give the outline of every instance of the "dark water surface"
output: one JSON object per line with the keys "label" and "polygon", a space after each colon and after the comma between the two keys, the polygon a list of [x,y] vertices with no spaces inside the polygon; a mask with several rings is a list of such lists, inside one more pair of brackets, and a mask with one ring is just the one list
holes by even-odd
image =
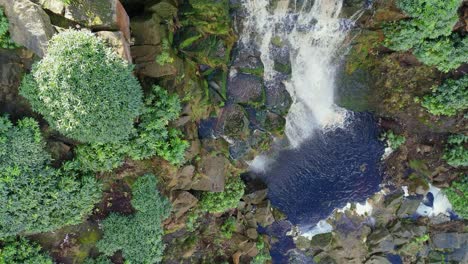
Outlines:
{"label": "dark water surface", "polygon": [[[320,220],[328,217],[335,208],[342,208],[349,202],[362,202],[379,190],[379,185],[382,180],[382,173],[380,169],[380,161],[384,151],[384,144],[378,139],[380,132],[376,121],[370,113],[354,113],[350,115],[348,123],[345,127],[326,132],[319,131],[298,149],[282,151],[272,165],[262,177],[269,187],[269,197],[273,205],[288,215],[288,220],[295,225],[300,225],[302,229],[307,229],[313,226]],[[286,244],[290,245],[290,240],[283,237],[272,249],[272,255],[275,263],[286,263],[284,256]],[[279,236],[278,232],[272,232]]]}

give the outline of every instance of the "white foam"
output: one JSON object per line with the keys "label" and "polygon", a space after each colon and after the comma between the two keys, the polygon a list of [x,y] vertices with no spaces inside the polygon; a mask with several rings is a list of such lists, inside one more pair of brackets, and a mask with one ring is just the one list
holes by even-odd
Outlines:
{"label": "white foam", "polygon": [[361,216],[370,216],[372,214],[373,208],[371,204],[370,204],[368,200],[366,200],[366,202],[364,204],[356,203],[356,213]]}
{"label": "white foam", "polygon": [[326,220],[322,220],[318,222],[315,227],[308,231],[302,234],[301,235],[301,236],[311,239],[315,236],[319,234],[328,233],[332,231],[333,229],[333,228]]}
{"label": "white foam", "polygon": [[446,195],[442,192],[441,193],[441,189],[430,185],[430,187],[429,192],[433,194],[434,199],[432,207],[429,207],[421,203],[416,212],[420,215],[430,217],[430,218],[435,217],[441,214],[449,216],[452,209],[452,206]]}
{"label": "white foam", "polygon": [[[311,136],[315,128],[330,129],[343,126],[346,116],[346,110],[340,108],[334,104],[335,75],[337,68],[337,64],[334,60],[347,34],[340,25],[340,20],[339,16],[343,5],[343,0],[315,0],[310,10],[298,9],[294,0],[279,0],[275,11],[269,12],[269,0],[244,0],[243,2],[248,15],[244,22],[244,33],[241,40],[247,46],[251,43],[257,43],[260,48],[262,61],[264,65],[264,79],[273,80],[278,73],[274,69],[274,58],[270,48],[273,37],[279,37],[285,45],[289,45],[292,72],[291,78],[285,85],[293,100],[291,107],[286,118],[286,124],[285,133],[292,147],[297,147],[306,139]],[[297,21],[291,30],[284,23],[290,23],[294,16],[297,16]]]}

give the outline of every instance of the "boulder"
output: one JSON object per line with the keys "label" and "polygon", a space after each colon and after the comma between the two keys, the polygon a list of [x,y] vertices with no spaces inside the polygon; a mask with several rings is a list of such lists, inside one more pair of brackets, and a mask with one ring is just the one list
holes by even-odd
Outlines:
{"label": "boulder", "polygon": [[197,165],[197,173],[193,182],[192,187],[193,190],[205,191],[216,192],[220,192],[224,190],[225,180],[224,176],[226,171],[226,167],[228,163],[228,161],[224,156],[220,155],[212,156],[213,155],[208,155],[201,158]]}
{"label": "boulder", "polygon": [[258,233],[256,229],[254,228],[250,228],[246,230],[246,233],[247,237],[248,237],[253,240],[256,240],[258,237]]}
{"label": "boulder", "polygon": [[149,7],[147,11],[152,12],[159,16],[163,19],[168,20],[172,18],[177,16],[178,9],[171,4],[165,1],[163,1]]}
{"label": "boulder", "polygon": [[65,11],[65,7],[66,7],[65,3],[59,0],[37,0],[35,1],[43,7],[43,8],[52,12],[59,15],[63,15]]}
{"label": "boulder", "polygon": [[262,103],[264,99],[264,91],[263,80],[257,76],[248,74],[240,73],[235,73],[231,72],[231,76],[229,78],[227,86],[227,90],[228,100],[231,100],[236,103],[245,104],[256,105]]}
{"label": "boulder", "polygon": [[160,30],[161,28],[161,18],[157,15],[139,17],[132,19],[131,26],[132,30],[132,34],[134,38],[134,45],[138,46],[143,45],[152,45],[156,46],[161,44],[163,36],[161,36],[164,30]]}
{"label": "boulder", "polygon": [[181,192],[176,192],[171,200],[172,205],[172,209],[174,213],[174,217],[177,219],[184,215],[186,213],[192,208],[195,207],[198,202],[198,199],[188,192],[186,191],[179,191]]}
{"label": "boulder", "polygon": [[53,36],[54,30],[49,17],[43,9],[39,5],[27,0],[17,0],[13,1],[9,0],[0,0],[0,6],[4,7],[6,15],[9,21],[9,30],[12,40],[16,43],[23,46],[32,51],[40,57],[45,55],[49,39]]}
{"label": "boulder", "polygon": [[169,63],[162,65],[156,62],[156,59],[163,51],[161,46],[143,45],[139,46],[131,46],[131,53],[133,57],[134,62],[136,65],[136,70],[141,74],[149,77],[156,78],[173,75],[177,75],[177,69],[176,64],[180,59],[173,57],[175,59],[175,63]]}
{"label": "boulder", "polygon": [[259,205],[258,205],[254,216],[257,223],[264,227],[271,225],[274,221],[274,218],[272,213],[271,206],[269,201],[267,201],[263,203]]}
{"label": "boulder", "polygon": [[422,198],[418,197],[406,197],[408,198],[404,199],[402,203],[397,212],[397,216],[400,217],[409,217],[416,212],[416,211],[420,204],[422,200]]}
{"label": "boulder", "polygon": [[174,172],[170,173],[165,173],[164,176],[167,188],[171,190],[189,190],[191,187],[193,178],[195,174],[195,167],[192,165],[188,165]]}
{"label": "boulder", "polygon": [[73,2],[65,7],[64,17],[87,27],[96,30],[121,31],[126,39],[130,41],[130,24],[128,15],[119,0],[82,0]]}
{"label": "boulder", "polygon": [[368,260],[364,263],[367,264],[389,264],[393,263],[389,261],[386,257],[382,256],[374,255],[376,256],[373,256]]}
{"label": "boulder", "polygon": [[468,241],[468,233],[440,233],[436,234],[433,234],[431,237],[432,244],[434,248],[439,249],[456,249],[461,248],[462,244],[466,248]]}
{"label": "boulder", "polygon": [[127,41],[122,32],[118,31],[112,32],[114,31],[100,31],[96,33],[98,34],[97,35],[107,42],[109,46],[113,48],[118,55],[129,62],[130,63],[132,63],[132,57],[131,55],[129,42]]}
{"label": "boulder", "polygon": [[261,190],[248,194],[249,195],[244,195],[244,197],[242,199],[246,202],[244,203],[259,204],[262,202],[267,198],[267,194],[268,190],[266,189],[262,190]]}
{"label": "boulder", "polygon": [[249,131],[249,122],[246,116],[244,108],[237,104],[231,104],[224,107],[220,116],[218,120],[216,129],[218,133],[227,137],[231,139],[238,140],[244,140],[248,137]]}

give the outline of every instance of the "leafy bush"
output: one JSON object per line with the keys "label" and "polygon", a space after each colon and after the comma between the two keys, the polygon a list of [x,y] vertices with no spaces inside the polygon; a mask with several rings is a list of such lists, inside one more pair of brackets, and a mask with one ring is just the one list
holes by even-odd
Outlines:
{"label": "leafy bush", "polygon": [[468,62],[466,54],[468,54],[468,38],[465,37],[461,39],[458,35],[455,34],[450,37],[444,37],[434,40],[428,40],[423,42],[412,51],[416,57],[423,63],[430,66],[435,66],[439,70],[443,72],[449,72],[450,70],[458,68],[462,64]]}
{"label": "leafy bush", "polygon": [[266,263],[271,260],[271,257],[267,248],[265,248],[265,243],[262,237],[261,236],[256,244],[257,249],[259,253],[254,257],[250,263],[251,264],[262,264]]}
{"label": "leafy bush", "polygon": [[81,223],[83,219],[91,213],[94,206],[100,199],[100,186],[93,177],[84,177],[80,180],[77,179],[77,175],[72,172],[57,170],[47,167],[40,170],[20,169],[16,167],[0,171],[0,199],[2,203],[0,210],[0,238],[20,234],[30,234],[51,231],[66,225],[71,225]]}
{"label": "leafy bush", "polygon": [[52,264],[53,262],[51,258],[46,254],[41,252],[41,247],[35,243],[22,238],[17,239],[13,238],[7,238],[4,242],[0,242],[0,263],[3,264]]}
{"label": "leafy bush", "polygon": [[458,16],[457,11],[461,4],[460,0],[410,0],[398,0],[397,3],[400,8],[413,19],[396,22],[388,26],[385,33],[387,37],[386,44],[389,48],[399,51],[407,50],[422,43],[427,39],[435,39],[444,36],[449,36],[458,20]]}
{"label": "leafy bush", "polygon": [[233,217],[229,217],[223,224],[221,227],[221,233],[225,238],[230,239],[232,236],[233,232],[237,231],[236,230],[236,219]]}
{"label": "leafy bush", "polygon": [[91,171],[109,171],[122,165],[126,157],[136,160],[143,160],[157,155],[175,165],[183,162],[184,158],[184,153],[188,146],[188,142],[181,139],[181,132],[175,129],[168,129],[169,122],[178,118],[181,110],[180,102],[177,95],[169,95],[167,91],[158,86],[154,86],[150,94],[145,99],[145,107],[140,118],[140,122],[136,128],[137,134],[128,140],[116,143],[98,144],[82,145],[77,147],[76,151],[76,161],[83,169]]}
{"label": "leafy bush", "polygon": [[43,149],[44,143],[41,137],[37,122],[32,119],[28,118],[19,121],[16,127],[6,118],[0,118],[0,200],[3,204],[0,208],[0,238],[22,234],[29,234],[54,230],[62,226],[80,223],[84,217],[90,214],[95,204],[100,198],[100,187],[93,177],[83,177],[80,181],[76,172],[69,170],[65,167],[60,171],[46,166],[50,161],[50,157]]}
{"label": "leafy bush", "polygon": [[244,188],[245,186],[240,177],[230,177],[226,183],[225,188],[223,192],[204,192],[200,201],[200,205],[201,209],[207,211],[211,213],[219,213],[224,212],[229,209],[237,207],[240,200],[244,194]]}
{"label": "leafy bush", "polygon": [[24,77],[20,90],[21,95],[28,99],[33,109],[43,115],[52,127],[66,136],[82,142],[95,143],[114,142],[127,139],[133,131],[134,120],[140,113],[142,106],[142,91],[137,79],[132,74],[133,67],[129,65],[99,39],[89,32],[85,31],[66,30],[56,35],[50,40],[46,56],[32,67],[32,72]]}
{"label": "leafy bush", "polygon": [[162,43],[162,52],[156,57],[156,61],[159,65],[164,66],[165,64],[172,63],[174,62],[174,58],[171,56],[170,51],[170,46],[168,40],[164,39]]}
{"label": "leafy bush", "polygon": [[457,182],[453,182],[450,188],[445,189],[446,194],[453,207],[454,211],[461,217],[468,220],[468,176],[465,175],[462,180]]}
{"label": "leafy bush", "polygon": [[0,9],[0,48],[9,49],[16,48],[17,46],[11,39],[9,33],[9,23],[1,7]]}
{"label": "leafy bush", "polygon": [[460,0],[398,0],[396,4],[412,19],[394,22],[387,25],[384,31],[386,37],[385,44],[388,48],[398,51],[405,51],[414,48],[414,55],[422,62],[428,65],[435,66],[443,72],[447,72],[458,67],[466,61],[467,42],[465,40],[461,41],[455,34],[451,36],[453,28],[458,20],[458,15],[457,11],[463,1]]}
{"label": "leafy bush", "polygon": [[41,135],[38,123],[33,118],[26,118],[22,120],[19,120],[17,126],[14,126],[7,117],[0,117],[0,170],[3,171],[10,167],[14,167],[35,169],[43,167],[50,159],[50,155],[44,150],[45,144]]}
{"label": "leafy bush", "polygon": [[436,115],[440,115],[453,116],[460,112],[468,109],[468,76],[465,76],[458,80],[454,80],[450,79],[446,81],[439,87],[434,87],[432,95],[425,96],[422,102],[422,106],[426,108],[431,114]]}
{"label": "leafy bush", "polygon": [[394,150],[398,149],[398,148],[406,142],[406,138],[405,137],[401,135],[397,135],[391,130],[390,130],[382,134],[382,139],[386,139],[387,143],[387,146]]}
{"label": "leafy bush", "polygon": [[165,247],[162,240],[163,232],[162,223],[169,215],[171,209],[169,201],[165,197],[161,196],[156,187],[157,181],[154,175],[148,174],[139,178],[132,187],[133,198],[131,202],[136,211],[135,215],[125,216],[117,214],[112,214],[103,221],[103,238],[97,244],[98,249],[107,256],[112,256],[116,251],[121,251],[126,261],[133,263],[156,263],[161,261]]}
{"label": "leafy bush", "polygon": [[445,150],[445,153],[443,157],[447,162],[450,165],[454,167],[468,166],[468,149],[466,146],[468,142],[468,135],[458,134],[449,136],[448,141],[448,145]]}

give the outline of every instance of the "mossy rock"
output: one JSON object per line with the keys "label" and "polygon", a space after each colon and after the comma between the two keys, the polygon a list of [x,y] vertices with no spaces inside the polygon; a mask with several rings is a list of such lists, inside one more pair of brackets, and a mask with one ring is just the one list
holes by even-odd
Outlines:
{"label": "mossy rock", "polygon": [[326,248],[329,244],[330,245],[333,239],[333,235],[330,231],[329,233],[320,234],[316,235],[312,238],[311,245],[311,247],[314,247],[322,249]]}

